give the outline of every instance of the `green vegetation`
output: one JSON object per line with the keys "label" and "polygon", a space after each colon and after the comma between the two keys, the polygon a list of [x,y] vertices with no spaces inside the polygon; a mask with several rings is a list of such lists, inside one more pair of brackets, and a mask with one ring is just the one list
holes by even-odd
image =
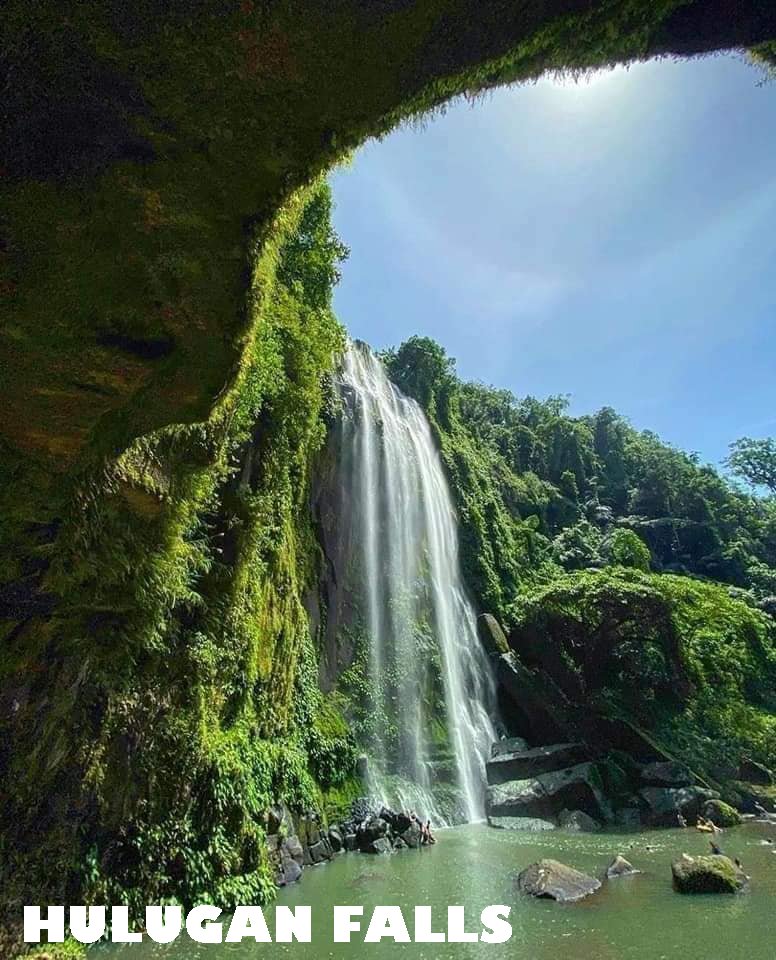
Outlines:
{"label": "green vegetation", "polygon": [[[442,347],[428,339],[414,338],[384,356],[391,377],[425,407],[436,431],[459,512],[463,567],[483,609],[493,612],[507,628],[510,644],[527,666],[547,677],[573,706],[634,724],[700,771],[734,769],[743,751],[771,766],[776,762],[776,627],[768,613],[776,586],[776,500],[743,493],[712,469],[645,432],[639,433],[608,407],[589,417],[569,417],[564,398],[518,400],[507,391],[460,381]],[[743,440],[733,450],[753,454]],[[758,464],[769,449],[757,444]]]}
{"label": "green vegetation", "polygon": [[[334,755],[351,756],[346,736],[298,669],[310,644],[301,599],[318,555],[306,510],[307,481],[322,432],[323,382],[342,340],[326,294],[342,249],[323,224],[328,200],[310,184],[358,144],[457,96],[554,70],[578,70],[672,51],[682,55],[773,40],[776,24],[756,1],[707,13],[699,2],[607,0],[577,12],[565,2],[505,5],[456,0],[390,5],[377,17],[355,0],[334,4],[133,0],[9,1],[0,20],[0,51],[6,77],[0,136],[0,516],[0,598],[4,649],[0,672],[0,791],[6,798],[0,843],[0,882],[11,921],[20,902],[217,898],[223,905],[268,894],[270,882],[261,847],[263,806],[274,796],[306,804],[317,789],[312,774],[333,781]],[[519,509],[506,505],[473,441],[455,455],[462,489],[471,469],[470,573],[495,610],[510,608],[528,574],[558,568],[550,556],[542,511],[566,505],[532,475],[499,477]],[[756,557],[762,577],[768,561],[746,542],[741,553],[747,587]],[[573,506],[572,468],[564,487]]]}
{"label": "green vegetation", "polygon": [[[187,904],[211,900],[223,905],[266,900],[275,890],[263,843],[265,810],[280,799],[299,810],[319,805],[320,791],[352,777],[355,755],[349,732],[317,688],[317,659],[301,597],[316,575],[318,550],[310,525],[307,499],[312,465],[324,438],[325,379],[343,345],[343,333],[331,310],[331,285],[344,250],[330,228],[328,186],[314,186],[275,245],[272,264],[258,260],[257,275],[277,269],[278,276],[235,390],[209,423],[165,429],[137,441],[111,465],[82,475],[58,532],[55,553],[45,537],[38,553],[49,590],[61,599],[36,642],[22,630],[7,638],[2,677],[21,691],[16,727],[2,746],[14,788],[6,800],[2,883],[6,909],[23,902],[89,902],[141,904],[175,899]],[[23,678],[40,656],[48,669],[31,684]]]}

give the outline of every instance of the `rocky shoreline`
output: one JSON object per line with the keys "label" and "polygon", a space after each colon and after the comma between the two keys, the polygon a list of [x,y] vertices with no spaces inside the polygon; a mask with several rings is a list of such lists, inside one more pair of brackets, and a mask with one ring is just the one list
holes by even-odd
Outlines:
{"label": "rocky shoreline", "polygon": [[369,854],[386,854],[405,849],[418,849],[423,841],[420,822],[406,811],[395,811],[385,806],[376,798],[360,797],[353,801],[349,818],[324,826],[319,812],[311,810],[295,817],[284,804],[271,808],[267,818],[267,845],[278,888],[300,880],[304,868],[329,861],[340,852],[357,852]]}
{"label": "rocky shoreline", "polygon": [[512,737],[493,743],[486,768],[488,782],[486,806],[489,825],[503,829],[549,830],[559,828],[593,833],[609,825],[632,830],[644,827],[672,827],[694,822],[700,817],[709,818],[722,827],[739,822],[742,815],[754,815],[760,807],[756,785],[743,783],[743,777],[757,777],[761,785],[770,786],[774,780],[771,772],[746,760],[742,762],[736,786],[737,809],[723,799],[721,792],[700,781],[682,762],[649,758],[640,762],[621,752],[595,756],[583,743],[558,743],[530,748],[523,738]]}

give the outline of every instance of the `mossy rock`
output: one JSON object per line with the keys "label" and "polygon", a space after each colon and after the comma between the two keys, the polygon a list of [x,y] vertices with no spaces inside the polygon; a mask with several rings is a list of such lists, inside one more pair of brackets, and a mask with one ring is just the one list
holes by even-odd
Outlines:
{"label": "mossy rock", "polygon": [[672,871],[674,887],[679,892],[685,894],[719,893],[730,894],[738,893],[745,887],[747,880],[745,875],[728,857],[721,855],[702,856],[693,858],[686,855],[672,864]]}
{"label": "mossy rock", "polygon": [[703,815],[718,827],[722,828],[736,826],[742,823],[742,817],[735,808],[722,800],[716,799],[712,799],[707,802],[704,808]]}

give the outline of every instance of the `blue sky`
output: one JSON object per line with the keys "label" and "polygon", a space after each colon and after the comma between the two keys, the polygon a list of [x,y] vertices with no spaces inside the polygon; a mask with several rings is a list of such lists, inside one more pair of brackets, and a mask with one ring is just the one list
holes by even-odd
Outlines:
{"label": "blue sky", "polygon": [[571,394],[571,411],[582,414],[610,404],[634,423],[716,464],[736,437],[776,435],[776,84],[761,84],[761,74],[737,57],[717,57],[685,62],[658,61],[600,74],[578,83],[550,81],[499,91],[473,106],[461,101],[421,128],[406,128],[361,149],[350,166],[333,174],[336,229],[352,250],[334,299],[337,312],[351,333],[379,347],[397,344],[415,333],[434,337],[455,357],[461,376],[508,388],[519,395]]}

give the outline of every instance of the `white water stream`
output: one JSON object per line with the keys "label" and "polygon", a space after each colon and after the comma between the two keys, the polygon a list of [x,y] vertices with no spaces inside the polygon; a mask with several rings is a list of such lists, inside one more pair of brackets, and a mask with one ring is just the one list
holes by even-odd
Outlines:
{"label": "white water stream", "polygon": [[[393,736],[379,735],[371,748],[373,789],[383,797],[443,821],[434,798],[436,769],[430,746],[438,745],[440,722],[446,726],[455,779],[463,800],[463,811],[469,821],[483,817],[484,763],[495,735],[490,717],[493,698],[490,664],[477,636],[476,614],[466,594],[459,567],[457,521],[439,454],[423,409],[389,382],[382,364],[364,344],[351,344],[345,356],[338,384],[344,407],[343,443],[349,446],[354,534],[354,562],[360,566],[369,649],[369,678],[376,695],[376,710],[393,725]],[[402,787],[388,786],[387,773],[396,774]]]}

